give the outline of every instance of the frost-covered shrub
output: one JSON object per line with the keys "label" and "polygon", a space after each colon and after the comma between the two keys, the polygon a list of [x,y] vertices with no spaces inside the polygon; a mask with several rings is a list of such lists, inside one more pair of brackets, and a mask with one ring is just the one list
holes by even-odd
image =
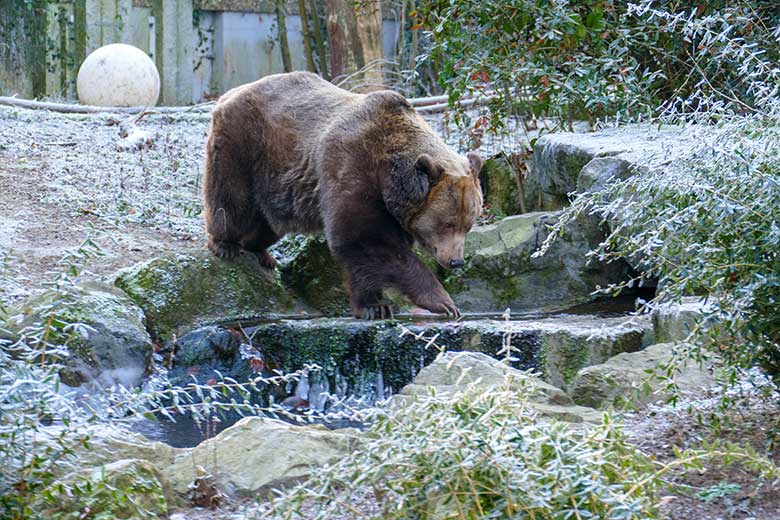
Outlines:
{"label": "frost-covered shrub", "polygon": [[606,261],[622,257],[642,260],[643,272],[638,278],[607,290],[614,292],[652,277],[660,279],[658,294],[650,305],[695,294],[707,300],[706,326],[692,331],[696,345],[708,347],[723,356],[730,368],[745,368],[760,363],[780,385],[780,174],[780,72],[776,60],[780,36],[780,20],[774,18],[775,27],[762,29],[775,39],[764,48],[746,39],[730,22],[729,16],[688,17],[636,5],[630,10],[698,43],[698,52],[721,64],[719,68],[740,74],[738,84],[730,87],[723,73],[707,71],[697,66],[690,75],[695,90],[690,96],[675,96],[663,105],[658,123],[682,126],[695,135],[696,146],[671,160],[662,159],[628,180],[611,184],[601,191],[579,195],[558,226],[579,212],[596,215],[609,222],[612,232],[592,255]]}
{"label": "frost-covered shrub", "polygon": [[377,418],[369,433],[370,440],[355,454],[341,463],[317,473],[314,478],[282,496],[261,514],[260,518],[315,519],[345,518],[354,513],[354,504],[367,503],[364,495],[368,492],[370,506],[355,517],[361,518],[404,519],[575,518],[634,519],[655,517],[655,479],[644,480],[652,469],[651,461],[627,443],[619,428],[608,420],[594,429],[576,431],[564,423],[539,421],[522,392],[501,389],[488,391],[473,385],[467,392],[450,397],[430,396]]}
{"label": "frost-covered shrub", "polygon": [[351,456],[330,467],[320,468],[311,479],[278,495],[249,518],[281,520],[329,520],[335,518],[399,520],[440,520],[525,519],[548,520],[585,518],[643,520],[657,518],[662,494],[674,487],[667,477],[678,470],[700,469],[705,461],[717,460],[726,464],[738,464],[762,478],[773,479],[780,476],[780,469],[748,448],[711,444],[699,449],[676,452],[676,457],[666,462],[658,461],[629,443],[619,424],[605,414],[600,425],[574,426],[538,417],[527,399],[534,382],[526,379],[527,391],[517,389],[518,380],[514,377],[512,386],[486,389],[477,383],[456,394],[417,396],[416,401],[378,413],[363,442]]}

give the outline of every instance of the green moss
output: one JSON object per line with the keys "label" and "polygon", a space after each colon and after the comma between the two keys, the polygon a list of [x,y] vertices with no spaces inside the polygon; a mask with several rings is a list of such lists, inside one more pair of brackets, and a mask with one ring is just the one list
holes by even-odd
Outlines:
{"label": "green moss", "polygon": [[340,266],[333,258],[324,238],[319,236],[299,237],[282,245],[282,250],[287,257],[282,269],[282,280],[292,291],[308,305],[327,315],[343,315],[349,311],[348,296],[343,284],[343,275]]}
{"label": "green moss", "polygon": [[541,364],[544,368],[544,379],[556,386],[563,388],[572,383],[575,379],[579,370],[591,364],[591,347],[582,343],[577,337],[562,331],[557,333],[545,335],[542,341],[540,354],[542,358]]}
{"label": "green moss", "polygon": [[145,312],[150,330],[157,339],[166,340],[196,326],[219,321],[237,321],[257,316],[290,312],[294,307],[294,302],[281,283],[278,274],[261,268],[254,258],[247,255],[231,261],[222,260],[205,251],[197,255],[177,255],[151,260],[122,271],[118,275],[115,284],[126,292]]}
{"label": "green moss", "polygon": [[502,155],[486,160],[480,175],[484,190],[484,199],[492,214],[499,218],[509,215],[521,214],[520,198],[515,173],[507,160]]}

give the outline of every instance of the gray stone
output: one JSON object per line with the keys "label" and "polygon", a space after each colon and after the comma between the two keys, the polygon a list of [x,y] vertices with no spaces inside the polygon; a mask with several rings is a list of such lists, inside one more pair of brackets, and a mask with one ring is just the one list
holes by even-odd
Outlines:
{"label": "gray stone", "polygon": [[33,296],[9,311],[7,322],[0,328],[7,331],[4,335],[13,340],[32,333],[33,329],[41,330],[47,329],[48,342],[65,345],[71,356],[61,360],[64,364],[61,376],[64,383],[75,387],[92,380],[104,386],[119,383],[129,387],[140,383],[146,371],[152,352],[152,342],[145,327],[143,311],[123,293],[115,287],[98,283],[90,283],[62,291],[49,291]]}
{"label": "gray stone", "polygon": [[580,193],[592,191],[599,191],[605,188],[611,181],[618,180],[625,180],[633,174],[631,162],[615,157],[596,157],[587,163],[580,172],[577,178],[576,187],[576,191]]}
{"label": "gray stone", "polygon": [[604,186],[605,182],[614,177],[626,178],[638,167],[643,167],[659,160],[673,157],[677,150],[686,150],[692,137],[677,127],[658,127],[650,125],[631,125],[626,127],[607,129],[592,133],[571,133],[565,132],[548,134],[541,137],[536,142],[528,180],[529,192],[535,193],[538,200],[536,209],[560,209],[568,204],[569,194],[575,191],[594,190]]}
{"label": "gray stone", "polygon": [[652,318],[655,340],[659,342],[672,342],[685,341],[691,333],[702,323],[705,318],[707,307],[700,297],[685,297],[681,302],[662,304],[653,309],[651,314]]}
{"label": "gray stone", "polygon": [[241,381],[246,381],[256,376],[264,367],[262,355],[250,345],[242,342],[242,337],[239,331],[213,326],[209,326],[196,329],[177,338],[174,343],[161,348],[160,353],[167,362],[169,369],[167,373],[168,380],[174,385],[185,386],[195,380],[203,385],[218,373]]}
{"label": "gray stone", "polygon": [[191,255],[179,254],[150,260],[120,271],[114,283],[126,292],[145,312],[150,332],[158,341],[165,342],[196,327],[222,321],[233,322],[260,316],[271,316],[293,311],[297,308],[290,295],[282,285],[277,272],[263,269],[252,255],[243,255],[232,261],[219,259],[207,251]]}
{"label": "gray stone", "polygon": [[184,494],[197,475],[197,466],[201,466],[213,476],[219,488],[226,493],[247,496],[255,496],[260,492],[305,479],[320,467],[348,456],[357,446],[358,438],[354,430],[331,431],[321,426],[296,426],[278,420],[247,417],[194,448],[178,453],[173,463],[162,470],[170,482],[175,493]]}
{"label": "gray stone", "polygon": [[471,385],[476,385],[481,391],[490,392],[502,388],[525,393],[532,389],[532,393],[526,394],[532,406],[540,415],[568,422],[599,422],[600,414],[592,409],[575,405],[563,391],[533,376],[510,367],[503,363],[484,354],[471,352],[447,352],[437,357],[435,361],[421,370],[413,382],[402,389],[400,393],[390,401],[390,406],[406,406],[416,398],[424,398],[433,392],[438,396],[446,398],[465,391]]}
{"label": "gray stone", "polygon": [[548,233],[548,228],[560,214],[556,212],[538,212],[509,217],[492,225],[475,228],[466,238],[466,266],[448,274],[444,281],[445,287],[462,310],[474,312],[499,312],[508,307],[514,311],[544,308],[563,308],[593,300],[593,290],[625,280],[630,268],[623,262],[601,263],[586,256],[605,236],[596,220],[583,216],[569,222],[544,256],[536,257],[532,256],[542,244]]}
{"label": "gray stone", "polygon": [[[598,408],[617,406],[637,407],[655,401],[668,399],[669,395],[665,390],[666,384],[658,377],[664,373],[664,368],[673,358],[675,348],[685,348],[685,344],[676,347],[671,343],[662,343],[650,346],[641,351],[621,354],[611,358],[603,364],[590,366],[580,370],[570,392],[575,402],[580,405]],[[703,365],[691,360],[682,364],[672,378],[681,394],[694,394],[714,385],[715,379],[709,369],[711,361]]]}

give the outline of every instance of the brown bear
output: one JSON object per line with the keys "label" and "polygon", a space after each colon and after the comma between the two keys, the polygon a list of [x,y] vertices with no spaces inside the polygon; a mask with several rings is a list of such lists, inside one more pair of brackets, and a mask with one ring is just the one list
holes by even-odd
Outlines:
{"label": "brown bear", "polygon": [[382,289],[393,287],[409,297],[414,304],[432,312],[458,316],[459,311],[444,288],[412,250],[415,242],[431,253],[443,268],[462,267],[465,237],[482,210],[482,196],[478,180],[482,159],[473,152],[464,157],[453,152],[400,94],[388,90],[354,95],[311,73],[297,72],[269,76],[225,93],[214,108],[206,152],[204,188],[208,248],[219,257],[232,258],[242,250],[255,253],[263,266],[274,267],[275,261],[266,249],[287,233],[323,233],[334,256],[344,267],[354,316],[371,319],[389,316],[391,308],[382,299]]}

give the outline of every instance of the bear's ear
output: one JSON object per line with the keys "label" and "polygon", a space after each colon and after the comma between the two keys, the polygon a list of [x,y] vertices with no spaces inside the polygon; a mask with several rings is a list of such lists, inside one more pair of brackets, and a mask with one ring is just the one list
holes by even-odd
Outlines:
{"label": "bear's ear", "polygon": [[478,179],[481,170],[483,165],[483,160],[481,156],[476,152],[467,152],[467,159],[468,159],[472,176]]}
{"label": "bear's ear", "polygon": [[383,188],[383,197],[387,209],[402,225],[406,225],[408,221],[425,201],[432,187],[439,179],[443,173],[443,169],[435,164],[432,158],[426,154],[422,154],[413,162],[407,158],[394,158],[391,174]]}
{"label": "bear's ear", "polygon": [[427,176],[429,187],[432,187],[441,177],[445,170],[440,165],[436,164],[429,154],[422,153],[417,158],[415,162],[415,170],[417,174]]}

